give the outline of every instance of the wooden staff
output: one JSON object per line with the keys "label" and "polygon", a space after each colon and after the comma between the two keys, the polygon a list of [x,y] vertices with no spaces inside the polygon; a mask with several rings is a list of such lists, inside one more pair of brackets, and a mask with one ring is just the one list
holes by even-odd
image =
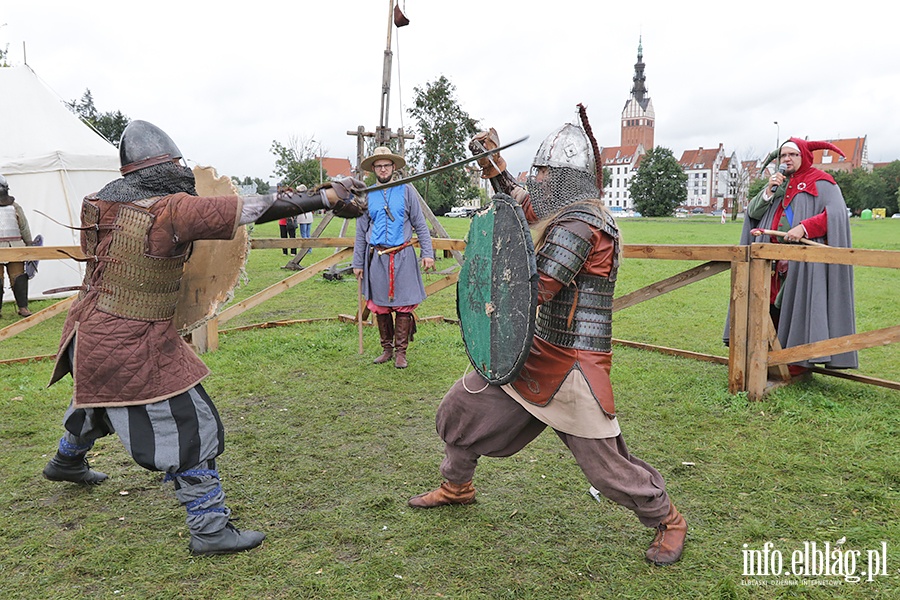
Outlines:
{"label": "wooden staff", "polygon": [[377,251],[377,253],[379,256],[390,253],[395,252],[402,249],[407,246],[418,247],[419,243],[418,239],[416,238],[407,243]]}
{"label": "wooden staff", "polygon": [[363,339],[363,327],[362,323],[363,319],[363,307],[364,305],[362,289],[362,279],[358,278],[358,312],[357,317],[358,327],[359,349],[358,351],[361,356],[364,352]]}
{"label": "wooden staff", "polygon": [[[753,228],[750,233],[754,236],[769,235],[784,238],[787,233],[779,231],[766,229]],[[811,246],[827,247],[828,245],[815,242],[806,238],[801,238],[799,241],[804,244]]]}

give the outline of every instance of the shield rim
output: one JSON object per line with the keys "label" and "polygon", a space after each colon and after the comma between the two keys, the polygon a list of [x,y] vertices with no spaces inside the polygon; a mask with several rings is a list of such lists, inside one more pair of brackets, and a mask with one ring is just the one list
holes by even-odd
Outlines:
{"label": "shield rim", "polygon": [[510,195],[499,193],[493,196],[490,204],[477,212],[473,218],[470,227],[470,233],[481,215],[492,209],[496,212],[496,206],[505,205],[512,209],[520,222],[523,239],[526,240],[526,246],[530,251],[530,301],[528,313],[531,317],[528,321],[521,351],[513,365],[507,372],[499,375],[485,372],[475,361],[470,350],[463,325],[463,315],[460,309],[460,302],[461,286],[457,284],[457,314],[460,324],[460,332],[469,362],[476,371],[491,385],[506,385],[517,378],[529,355],[533,342],[536,324],[536,313],[538,306],[538,288],[539,276],[536,266],[536,258],[533,243],[528,224],[521,207]]}

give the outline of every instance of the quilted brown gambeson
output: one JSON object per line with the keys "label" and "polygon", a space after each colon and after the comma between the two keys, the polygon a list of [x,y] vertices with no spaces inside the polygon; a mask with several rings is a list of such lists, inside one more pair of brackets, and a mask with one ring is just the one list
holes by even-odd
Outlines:
{"label": "quilted brown gambeson", "polygon": [[[65,322],[55,366],[50,385],[72,372],[74,383],[73,403],[78,407],[103,407],[148,404],[174,396],[191,388],[209,374],[209,370],[178,334],[172,320],[141,320],[113,314],[97,307],[98,296],[103,287],[107,256],[119,211],[125,206],[147,211],[152,217],[145,240],[145,256],[169,258],[185,255],[193,241],[207,239],[232,239],[237,229],[241,211],[241,199],[236,196],[200,197],[179,193],[162,197],[148,205],[102,201],[91,197],[85,199],[82,218],[91,210],[96,215],[99,208],[99,229],[82,234],[82,247],[87,255],[99,257],[93,269],[88,269],[79,299],[71,306]],[[74,365],[69,362],[67,348],[74,338]],[[152,289],[153,281],[147,281],[148,289]],[[95,245],[89,236],[97,236]]]}

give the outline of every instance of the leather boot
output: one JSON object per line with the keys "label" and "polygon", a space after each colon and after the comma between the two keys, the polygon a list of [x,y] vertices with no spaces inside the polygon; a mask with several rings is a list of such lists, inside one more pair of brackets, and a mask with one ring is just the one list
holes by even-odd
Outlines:
{"label": "leather boot", "polygon": [[23,274],[16,277],[12,287],[18,310],[18,316],[27,317],[33,314],[28,308],[28,279],[27,275]]}
{"label": "leather boot", "polygon": [[475,500],[476,491],[471,481],[461,484],[452,483],[448,481],[444,481],[438,489],[415,496],[408,501],[409,506],[415,508],[432,508],[446,505],[457,504],[465,505],[473,503]]}
{"label": "leather boot", "polygon": [[675,563],[681,557],[686,535],[687,525],[685,520],[672,503],[666,517],[657,527],[657,533],[646,554],[647,560],[656,565],[663,566]]}
{"label": "leather boot", "polygon": [[235,553],[258,547],[266,537],[264,533],[250,530],[238,530],[229,521],[223,530],[210,534],[191,533],[189,548],[192,555],[218,555]]}
{"label": "leather boot", "polygon": [[385,314],[380,314],[376,315],[376,319],[378,326],[383,353],[372,362],[375,364],[381,364],[389,361],[393,358],[394,352],[394,338],[395,330],[392,312]]}
{"label": "leather boot", "polygon": [[43,476],[50,481],[67,481],[80,484],[95,485],[99,484],[108,478],[107,474],[91,469],[85,456],[69,457],[58,453],[50,460],[43,470]]}
{"label": "leather boot", "polygon": [[415,321],[412,313],[397,313],[396,319],[394,345],[395,353],[395,368],[406,368],[408,364],[406,357],[406,351],[415,331]]}

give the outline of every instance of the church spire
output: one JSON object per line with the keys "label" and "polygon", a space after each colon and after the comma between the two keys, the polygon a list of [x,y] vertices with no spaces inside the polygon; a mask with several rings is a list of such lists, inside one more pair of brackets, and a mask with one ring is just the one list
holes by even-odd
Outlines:
{"label": "church spire", "polygon": [[644,71],[642,35],[639,39],[637,58],[631,92],[623,110],[621,122],[621,146],[640,145],[646,150],[654,148],[654,137],[655,117],[653,105],[646,87],[646,80]]}
{"label": "church spire", "polygon": [[642,40],[642,36],[640,36],[638,49],[637,60],[635,64],[635,73],[633,77],[633,85],[631,92],[634,99],[645,109],[647,105],[647,89],[645,84],[646,78],[644,74],[644,69],[645,65],[643,61]]}

